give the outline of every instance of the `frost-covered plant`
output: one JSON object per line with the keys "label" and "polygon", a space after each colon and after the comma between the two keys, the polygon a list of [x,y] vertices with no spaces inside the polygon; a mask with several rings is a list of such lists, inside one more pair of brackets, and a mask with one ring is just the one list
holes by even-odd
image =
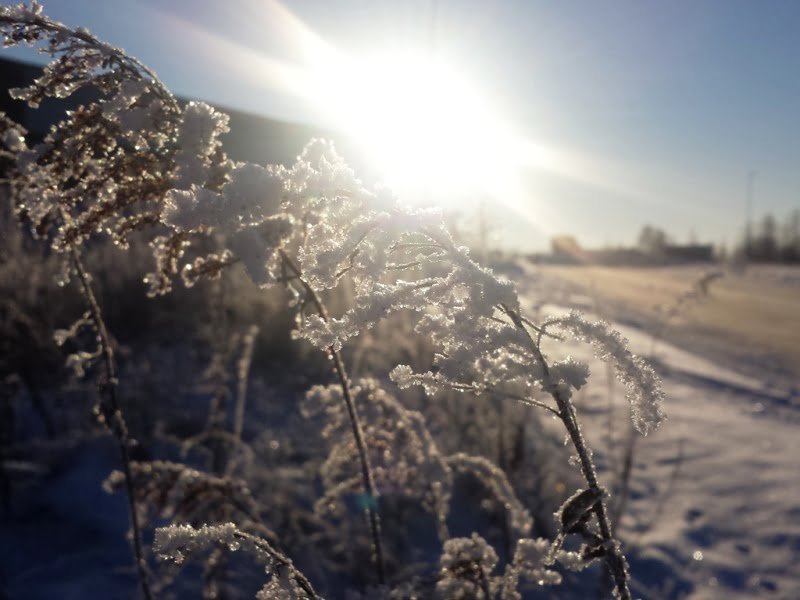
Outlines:
{"label": "frost-covered plant", "polygon": [[[313,141],[304,150],[293,167],[263,167],[251,164],[237,164],[231,169],[228,180],[217,193],[194,184],[188,190],[174,189],[169,192],[163,220],[173,231],[155,242],[158,271],[154,277],[165,282],[180,269],[184,282],[190,286],[200,279],[217,277],[223,268],[241,261],[252,280],[263,287],[282,283],[292,295],[292,303],[297,306],[300,325],[306,320],[305,311],[309,307],[316,311],[319,319],[326,320],[330,316],[319,292],[337,285],[343,273],[326,272],[321,268],[307,274],[302,265],[312,257],[317,265],[327,251],[337,252],[332,242],[341,241],[341,231],[348,231],[351,226],[368,231],[363,224],[358,226],[371,195],[365,192],[351,170],[327,142]],[[330,345],[321,347],[331,356],[347,410],[361,465],[361,480],[366,497],[373,499],[365,504],[369,519],[379,581],[384,581],[383,556],[379,521],[375,504],[377,497],[356,407],[353,401],[344,364],[339,353],[340,346]],[[190,237],[213,236],[227,246],[220,252],[200,257],[179,267],[178,263]],[[353,250],[347,249],[344,257],[327,259],[327,269],[342,262]],[[166,282],[161,290],[170,288]],[[325,250],[316,248],[323,243]]]}
{"label": "frost-covered plant", "polygon": [[[185,525],[200,526],[208,522],[223,523],[235,518],[240,529],[276,543],[278,537],[262,523],[259,505],[243,480],[227,476],[215,476],[192,468],[185,464],[157,460],[148,462],[131,462],[130,468],[139,522],[144,525],[166,520],[173,525]],[[224,554],[230,549],[226,546],[221,546],[213,551],[204,564],[204,593],[206,597],[217,597],[218,585],[217,581],[224,563]],[[114,470],[102,485],[109,494],[125,488],[125,473]],[[155,586],[155,592],[170,584],[179,571],[183,561],[175,561],[176,569],[165,572]]]}
{"label": "frost-covered plant", "polygon": [[[204,103],[191,102],[182,107],[151,70],[121,50],[100,41],[83,28],[73,29],[45,17],[37,1],[27,5],[0,7],[0,25],[6,46],[21,44],[39,45],[39,51],[53,58],[39,78],[29,87],[11,90],[11,95],[35,108],[46,98],[65,98],[82,88],[90,91],[96,99],[69,112],[63,120],[53,126],[42,142],[28,148],[21,128],[0,121],[2,139],[7,149],[16,155],[9,179],[17,212],[57,253],[69,253],[95,233],[106,235],[122,248],[126,248],[134,231],[159,231],[168,191],[191,185],[217,190],[226,180],[231,164],[222,151],[219,136],[227,131],[228,118]],[[162,276],[184,252],[189,241],[171,240],[156,234],[152,242],[161,263],[147,279],[153,293],[164,293],[170,282]],[[65,263],[65,278],[69,276],[70,265]]]}
{"label": "frost-covered plant", "polygon": [[[362,421],[364,436],[376,489],[381,496],[391,495],[415,500],[436,519],[440,540],[448,539],[446,520],[452,485],[452,474],[446,458],[439,451],[425,424],[424,418],[420,413],[406,409],[399,401],[383,390],[375,380],[362,380],[350,389]],[[360,498],[361,478],[357,466],[359,462],[357,450],[350,441],[349,429],[350,425],[341,397],[342,391],[339,386],[314,386],[306,395],[302,409],[307,419],[321,416],[325,424],[322,430],[322,436],[330,442],[329,454],[319,469],[325,492],[315,503],[315,512],[328,517],[341,516],[345,507],[342,501],[348,497]]]}
{"label": "frost-covered plant", "polygon": [[195,528],[188,525],[173,525],[156,530],[155,549],[163,559],[181,563],[185,560],[186,556],[220,544],[224,545],[232,552],[242,550],[255,558],[265,569],[270,578],[256,596],[257,600],[311,600],[319,598],[308,579],[295,567],[290,559],[276,549],[266,540],[240,530],[232,523]]}
{"label": "frost-covered plant", "polygon": [[[227,477],[218,477],[193,469],[185,464],[163,461],[135,462],[130,464],[141,522],[167,519],[173,523],[198,525],[204,522],[222,522],[224,515],[236,515],[239,523],[249,522],[263,535],[266,530],[260,522],[259,507],[244,481]],[[124,473],[115,470],[104,482],[105,491],[114,492],[124,487]]]}
{"label": "frost-covered plant", "polygon": [[[518,498],[505,473],[485,458],[462,453],[446,456],[441,453],[427,429],[424,418],[419,412],[408,410],[395,398],[380,387],[376,380],[360,380],[351,389],[360,414],[376,489],[383,499],[402,499],[419,505],[436,519],[440,542],[445,543],[450,539],[447,524],[453,498],[454,481],[459,477],[470,476],[479,482],[505,514],[508,528],[514,541],[528,536],[533,522],[530,514]],[[325,424],[321,434],[331,443],[328,455],[320,467],[320,475],[325,491],[315,503],[315,512],[327,521],[342,519],[346,512],[348,501],[363,502],[358,467],[358,455],[348,436],[349,423],[341,402],[341,388],[333,386],[314,386],[306,395],[302,409],[305,416],[311,419],[321,417]],[[341,525],[329,545],[342,546]]]}
{"label": "frost-covered plant", "polygon": [[[561,533],[546,554],[538,541],[519,542],[507,575],[492,583],[496,554],[478,537],[444,543],[442,593],[489,598],[507,587],[512,598],[519,576],[556,583],[545,567],[555,559],[565,535],[581,535],[585,546],[573,563],[602,558],[613,576],[616,596],[630,599],[627,566],[609,521],[604,498],[571,396],[589,377],[589,366],[571,358],[552,362],[542,344],[569,336],[592,343],[599,357],[611,363],[627,389],[634,425],[645,435],[663,421],[661,385],[653,370],[628,350],[624,339],[603,323],[591,323],[576,314],[536,324],[523,315],[515,287],[475,262],[450,236],[438,211],[406,209],[387,190],[367,190],[328,142],[314,139],[290,167],[228,162],[218,141],[228,119],[203,103],[180,107],[146,67],[84,32],[47,20],[36,3],[0,9],[0,23],[7,43],[47,41],[44,50],[57,58],[34,85],[17,95],[35,105],[44,96],[61,97],[87,84],[101,91],[100,99],[68,115],[37,147],[26,149],[22,131],[4,125],[4,147],[15,156],[12,184],[19,214],[30,220],[39,235],[49,235],[56,252],[71,251],[79,275],[78,247],[93,232],[102,231],[124,246],[130,232],[152,224],[158,233],[152,240],[157,269],[147,277],[151,295],[166,293],[178,272],[187,286],[219,276],[222,270],[241,263],[255,285],[284,286],[297,313],[297,335],[330,355],[339,388],[319,388],[311,394],[340,400],[348,417],[331,420],[329,434],[337,438],[328,465],[327,490],[351,490],[360,483],[369,520],[379,584],[385,583],[379,513],[379,482],[405,468],[399,482],[414,489],[441,521],[441,498],[411,479],[440,463],[414,422],[387,399],[351,386],[340,352],[344,344],[392,314],[409,310],[417,314],[416,332],[436,350],[432,368],[421,372],[398,364],[389,375],[401,389],[421,385],[430,396],[453,391],[510,400],[546,410],[561,421],[575,450],[586,486],[563,504],[556,516]],[[199,530],[174,528],[159,533],[160,548],[197,547],[215,540],[244,542],[271,557],[275,554],[230,525]],[[378,448],[392,453],[397,436],[387,418],[393,411],[412,424],[406,442],[422,450],[415,456],[398,455],[399,464],[378,460]],[[454,458],[447,468],[469,464],[490,479],[497,496],[514,497],[489,466]],[[323,295],[346,285],[353,301],[341,314],[331,315]],[[526,530],[523,512],[510,500],[506,502],[515,530]],[[358,411],[372,412],[377,426],[372,430],[363,426]],[[282,562],[290,580],[310,594],[290,565]],[[104,328],[95,301],[91,311],[98,333]],[[354,447],[341,442],[349,424]],[[359,409],[358,395],[366,394],[365,409]],[[358,473],[347,470],[357,457]]]}
{"label": "frost-covered plant", "polygon": [[518,590],[519,580],[524,579],[540,586],[560,584],[562,580],[560,574],[545,567],[545,558],[550,546],[549,542],[541,538],[535,539],[525,538],[518,541],[513,558],[507,565],[503,574],[492,575],[499,559],[494,550],[479,534],[473,533],[470,538],[454,538],[445,543],[440,562],[440,573],[436,588],[437,596],[443,599],[521,600],[521,596]]}
{"label": "frost-covered plant", "polygon": [[45,17],[39,4],[0,7],[0,28],[6,46],[40,44],[40,51],[54,58],[41,76],[26,88],[11,90],[12,95],[35,108],[46,98],[65,98],[81,88],[91,89],[96,99],[68,113],[64,119],[52,127],[41,143],[28,147],[25,131],[4,117],[0,121],[5,167],[17,215],[30,224],[34,234],[46,240],[54,252],[63,256],[63,283],[74,272],[89,310],[72,326],[56,334],[60,345],[84,329],[92,330],[98,346],[70,354],[68,363],[78,374],[98,364],[104,374],[100,382],[101,401],[97,406],[97,417],[111,429],[119,443],[129,501],[131,526],[138,573],[144,595],[150,598],[140,531],[133,499],[134,495],[129,456],[130,438],[118,401],[116,365],[111,339],[81,257],[83,243],[96,231],[110,236],[116,244],[126,248],[133,232],[159,223],[164,194],[173,186],[174,173],[180,156],[175,143],[182,112],[174,97],[145,66],[118,49],[101,42],[84,29],[72,29]]}
{"label": "frost-covered plant", "polygon": [[[50,240],[52,248],[58,252],[67,252],[95,232],[104,232],[124,247],[131,232],[158,221],[162,196],[172,185],[174,138],[181,111],[175,99],[149,69],[120,50],[101,42],[84,29],[71,29],[44,16],[36,2],[30,4],[0,8],[0,24],[6,45],[41,44],[40,51],[54,57],[43,73],[30,87],[10,91],[12,95],[35,108],[45,97],[64,98],[82,88],[93,89],[97,99],[72,111],[49,132],[41,143],[28,148],[22,140],[17,140],[17,155],[11,183],[17,211],[29,221],[35,233]],[[6,130],[3,138],[9,138],[12,130]]]}
{"label": "frost-covered plant", "polygon": [[[218,331],[222,318],[213,320],[212,329],[216,334],[211,337],[217,340],[208,366],[200,378],[198,391],[209,393],[210,397],[208,417],[203,431],[181,442],[181,454],[185,459],[193,449],[202,448],[210,455],[210,470],[217,475],[231,475],[251,454],[250,449],[242,442],[241,435],[243,431],[249,372],[256,338],[260,329],[252,324],[243,333],[235,332],[230,336]],[[234,391],[230,388],[235,388],[235,403],[232,425],[227,424],[230,400],[234,397]],[[218,313],[224,311],[224,307],[219,307]],[[232,371],[236,379],[230,376]]]}

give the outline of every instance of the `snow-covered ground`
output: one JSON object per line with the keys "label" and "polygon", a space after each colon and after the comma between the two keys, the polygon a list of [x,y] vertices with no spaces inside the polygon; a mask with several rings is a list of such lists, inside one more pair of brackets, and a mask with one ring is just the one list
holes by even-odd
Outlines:
{"label": "snow-covered ground", "polygon": [[[629,497],[619,531],[633,572],[635,596],[649,600],[687,598],[739,600],[761,598],[800,600],[800,402],[797,381],[788,386],[760,380],[747,365],[718,364],[712,357],[658,341],[652,358],[665,383],[667,420],[660,430],[635,442]],[[123,496],[104,494],[100,483],[118,463],[113,440],[102,436],[89,442],[53,448],[46,477],[20,476],[12,500],[14,521],[0,526],[0,544],[5,566],[0,572],[0,597],[43,599],[56,598],[131,598],[136,587],[129,549],[124,540],[126,513]],[[621,386],[609,383],[605,366],[591,356],[590,348],[576,343],[565,351],[591,362],[592,375],[588,387],[575,398],[604,485],[613,490],[615,475],[621,468],[628,430],[627,410]],[[527,301],[526,313],[553,314],[573,307],[592,308],[591,300],[572,293],[554,299],[558,304],[535,305],[536,279],[526,272],[516,278]],[[648,357],[653,349],[652,337],[642,328],[618,325],[636,352]],[[572,589],[558,589],[552,593],[571,598]]]}
{"label": "snow-covered ground", "polygon": [[[800,599],[800,400],[795,389],[784,389],[744,374],[750,370],[719,366],[707,358],[659,340],[652,358],[664,382],[668,420],[659,431],[635,442],[630,494],[620,529],[637,583],[634,592],[643,598],[742,599],[763,598]],[[620,385],[608,387],[606,367],[592,357],[590,348],[574,345],[568,351],[592,362],[592,377],[585,393],[577,399],[587,435],[607,486],[612,481],[611,470],[619,470],[627,432],[624,392]],[[639,328],[617,326],[630,341],[633,351],[648,357],[653,346],[650,335]],[[565,305],[584,305],[580,297],[559,299],[563,306],[540,305],[543,314],[566,310]],[[613,397],[613,419],[609,419],[609,392]],[[526,278],[519,279],[524,295]]]}

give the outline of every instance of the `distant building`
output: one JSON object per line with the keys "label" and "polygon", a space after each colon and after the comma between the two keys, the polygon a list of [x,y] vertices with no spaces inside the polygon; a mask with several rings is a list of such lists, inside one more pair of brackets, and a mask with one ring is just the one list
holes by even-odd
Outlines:
{"label": "distant building", "polygon": [[577,264],[588,262],[586,253],[580,246],[574,236],[566,235],[560,235],[551,239],[551,253],[553,261],[558,263]]}
{"label": "distant building", "polygon": [[712,245],[689,244],[691,245],[668,245],[663,248],[663,253],[668,262],[711,262],[714,257],[714,249]]}
{"label": "distant building", "polygon": [[689,245],[666,245],[656,250],[648,252],[637,248],[612,248],[588,250],[581,247],[573,235],[559,235],[551,239],[551,254],[535,256],[534,261],[555,264],[589,264],[613,266],[653,266],[699,262],[711,262],[713,258],[713,246],[693,244]]}

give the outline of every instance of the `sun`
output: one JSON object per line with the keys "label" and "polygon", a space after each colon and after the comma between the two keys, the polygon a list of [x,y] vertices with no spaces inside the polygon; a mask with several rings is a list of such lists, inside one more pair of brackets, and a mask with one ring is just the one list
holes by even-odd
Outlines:
{"label": "sun", "polygon": [[337,65],[327,65],[325,76],[326,105],[341,128],[354,138],[366,157],[390,187],[407,196],[411,194],[427,202],[445,203],[466,194],[488,192],[501,186],[510,166],[511,137],[493,110],[492,103],[459,71],[439,58],[411,50],[376,53],[339,61]]}

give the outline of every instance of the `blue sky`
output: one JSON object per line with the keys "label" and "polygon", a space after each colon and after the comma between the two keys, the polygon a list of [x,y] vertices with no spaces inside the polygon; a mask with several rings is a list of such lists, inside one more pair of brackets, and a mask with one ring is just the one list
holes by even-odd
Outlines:
{"label": "blue sky", "polygon": [[354,55],[365,55],[393,45],[418,46],[454,62],[492,100],[494,109],[524,138],[559,153],[559,169],[533,166],[521,174],[525,192],[524,220],[512,219],[498,206],[495,217],[500,228],[513,222],[511,237],[537,247],[554,233],[572,232],[586,245],[631,242],[645,222],[661,226],[681,242],[692,233],[701,240],[734,243],[743,226],[747,172],[757,170],[754,213],[772,212],[781,218],[800,203],[800,2],[771,0],[557,2],[543,1],[490,2],[434,0],[401,2],[314,0],[287,1],[282,5],[266,0],[193,1],[43,0],[47,15],[72,25],[82,25],[148,63],[174,91],[273,116],[334,126],[319,109],[325,98],[306,98],[251,70],[248,75],[236,65],[291,65],[302,62],[303,45],[294,40],[297,23],[313,39]]}

